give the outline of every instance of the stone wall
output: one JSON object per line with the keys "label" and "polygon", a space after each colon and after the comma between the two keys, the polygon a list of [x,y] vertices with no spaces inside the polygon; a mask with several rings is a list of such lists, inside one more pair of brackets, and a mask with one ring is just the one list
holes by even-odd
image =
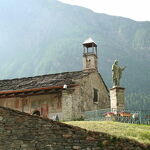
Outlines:
{"label": "stone wall", "polygon": [[[80,86],[76,87],[74,92],[73,93],[72,97],[73,99],[73,106],[74,118],[80,118],[80,116],[82,116],[84,111],[97,110],[106,108],[110,108],[110,100],[109,93],[106,88],[102,80],[97,71],[92,72],[94,73],[90,73],[90,75],[76,81],[77,84],[80,84]],[[98,100],[97,102],[93,102],[94,92],[93,90],[94,88],[98,90]]]}
{"label": "stone wall", "polygon": [[93,53],[87,53],[83,54],[83,70],[89,69],[93,69],[97,70],[97,56]]}
{"label": "stone wall", "polygon": [[73,91],[75,90],[67,89],[65,90],[63,90],[62,93],[62,113],[63,115],[62,120],[68,121],[66,120],[72,120],[74,118],[73,113],[74,115],[73,109],[74,105],[73,107]]}
{"label": "stone wall", "polygon": [[87,130],[57,122],[47,119],[42,118],[37,116],[32,116],[28,114],[6,108],[0,107],[0,150],[120,150],[146,150],[150,149],[150,145],[143,145],[139,143],[132,140],[126,139],[117,138],[104,133],[92,132]]}

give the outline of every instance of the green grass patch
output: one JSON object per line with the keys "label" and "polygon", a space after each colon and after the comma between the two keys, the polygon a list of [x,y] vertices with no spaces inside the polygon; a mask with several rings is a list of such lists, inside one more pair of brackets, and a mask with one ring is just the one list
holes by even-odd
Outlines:
{"label": "green grass patch", "polygon": [[124,137],[136,140],[142,143],[146,143],[150,144],[150,125],[144,125],[132,124],[122,123],[110,121],[72,121],[70,122],[64,122],[66,123],[74,126],[78,126],[82,128],[84,128],[88,130],[102,132],[108,133],[112,135],[114,135],[118,137]]}

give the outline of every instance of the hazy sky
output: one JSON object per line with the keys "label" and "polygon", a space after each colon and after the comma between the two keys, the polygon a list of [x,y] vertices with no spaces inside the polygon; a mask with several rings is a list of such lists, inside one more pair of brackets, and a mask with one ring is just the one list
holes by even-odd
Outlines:
{"label": "hazy sky", "polygon": [[139,21],[150,21],[150,0],[58,0],[67,3],[81,6],[92,9],[92,10],[96,12],[109,14],[112,15],[125,17],[133,19]]}

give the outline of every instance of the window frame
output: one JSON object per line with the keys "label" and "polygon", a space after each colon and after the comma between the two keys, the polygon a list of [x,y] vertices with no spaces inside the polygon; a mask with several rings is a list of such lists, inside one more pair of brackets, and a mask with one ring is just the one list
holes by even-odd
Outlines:
{"label": "window frame", "polygon": [[99,97],[99,90],[95,88],[93,88],[93,101],[94,103],[98,103]]}

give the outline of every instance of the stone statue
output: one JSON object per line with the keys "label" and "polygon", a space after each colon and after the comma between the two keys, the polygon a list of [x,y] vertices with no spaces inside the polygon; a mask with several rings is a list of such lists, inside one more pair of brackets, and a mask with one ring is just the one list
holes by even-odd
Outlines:
{"label": "stone statue", "polygon": [[120,68],[122,67],[118,66],[118,62],[116,59],[114,63],[112,66],[112,76],[113,82],[113,86],[119,86],[120,84],[120,80],[122,76],[122,71],[127,67]]}

